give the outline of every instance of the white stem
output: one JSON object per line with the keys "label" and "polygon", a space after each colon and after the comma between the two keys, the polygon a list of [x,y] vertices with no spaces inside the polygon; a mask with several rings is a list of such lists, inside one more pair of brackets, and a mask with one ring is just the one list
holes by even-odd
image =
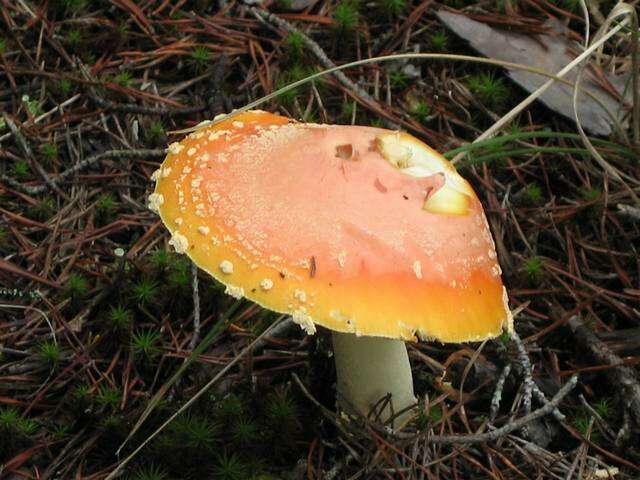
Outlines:
{"label": "white stem", "polygon": [[[357,336],[353,334],[336,332],[332,334],[337,376],[338,400],[346,407],[354,408],[365,416],[369,414],[375,405],[377,412],[381,404],[380,400],[391,393],[391,400],[381,413],[380,420],[385,421],[394,414],[416,403],[413,388],[412,374],[406,347],[403,341],[377,337]],[[399,425],[407,414],[395,418],[394,424]]]}

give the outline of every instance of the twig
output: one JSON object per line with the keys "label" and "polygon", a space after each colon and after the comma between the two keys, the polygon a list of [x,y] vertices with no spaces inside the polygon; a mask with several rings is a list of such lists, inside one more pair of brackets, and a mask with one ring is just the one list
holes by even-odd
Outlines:
{"label": "twig", "polygon": [[207,105],[198,105],[191,107],[180,108],[156,107],[145,106],[127,103],[116,103],[103,99],[96,95],[89,95],[90,98],[97,106],[106,110],[122,113],[129,113],[147,115],[183,115],[197,113],[201,112],[207,109]]}
{"label": "twig", "polygon": [[515,344],[518,352],[518,359],[522,367],[524,383],[524,396],[523,400],[525,412],[528,415],[531,411],[531,400],[534,383],[532,376],[532,367],[523,343],[514,328],[510,336],[512,340]]}
{"label": "twig", "polygon": [[[57,111],[63,112],[64,108],[72,104],[82,97],[82,94],[77,94],[72,97],[57,105],[55,107],[31,120],[29,120],[23,123],[23,126],[26,127],[38,124],[43,120],[47,118]],[[13,132],[8,132],[0,136],[0,142],[2,142],[9,138],[13,135]],[[17,91],[29,91],[30,88],[20,89]]]}
{"label": "twig", "polygon": [[[428,442],[440,444],[470,444],[481,443],[495,440],[523,427],[537,419],[547,415],[553,412],[565,396],[574,388],[577,383],[578,378],[575,374],[556,394],[553,398],[540,408],[493,431],[479,434],[459,435],[446,435],[412,434],[400,432],[391,432],[387,429],[377,428],[382,432],[389,433],[397,438],[414,440],[420,437],[426,437]],[[330,413],[327,409],[311,396],[298,377],[293,373],[293,378],[306,396],[319,408],[326,413]],[[332,414],[327,416],[332,419]]]}
{"label": "twig", "polygon": [[64,199],[69,200],[68,196],[58,188],[41,165],[36,160],[28,143],[17,126],[9,116],[5,113],[2,113],[3,117],[6,124],[12,132],[24,154],[28,159],[30,163],[44,180],[48,186]]}
{"label": "twig", "polygon": [[612,383],[621,390],[621,398],[626,407],[628,408],[635,419],[637,425],[640,425],[640,384],[633,370],[629,367],[623,365],[623,360],[611,351],[607,345],[599,339],[589,328],[585,326],[580,318],[576,314],[567,321],[578,342],[584,347],[590,350],[593,355],[600,361],[605,362],[610,365],[618,365],[610,371],[614,381]]}
{"label": "twig", "polygon": [[[300,35],[308,49],[314,54],[323,67],[328,69],[336,67],[335,63],[330,60],[322,48],[313,40],[304,33],[285,20],[264,10],[254,7],[250,7],[250,11],[260,20],[270,23],[289,32]],[[351,80],[341,71],[334,71],[333,76],[348,89],[353,92],[365,103],[375,107],[379,111],[384,111],[381,105],[360,86]],[[397,129],[398,125],[387,120],[382,120],[388,128]]]}
{"label": "twig", "polygon": [[276,325],[270,329],[270,335],[263,337],[258,341],[253,344],[252,354],[255,354],[263,349],[268,343],[270,338],[281,337],[285,335],[296,326],[291,317],[287,317]]}
{"label": "twig", "polygon": [[504,426],[493,431],[479,434],[461,435],[435,435],[427,437],[429,442],[441,444],[468,444],[481,443],[495,440],[523,427],[535,420],[553,412],[553,409],[557,407],[561,401],[576,385],[578,377],[574,374],[570,379],[547,404],[531,413],[511,422]]}
{"label": "twig", "polygon": [[[526,384],[527,378],[530,380],[529,409],[531,408],[531,395],[532,393],[541,404],[546,404],[550,401],[546,397],[533,378],[531,374],[531,364],[522,341],[515,331],[514,331],[511,337],[518,349],[518,358],[519,362],[515,364],[518,371],[523,375],[525,383],[525,393],[527,388]],[[556,407],[552,412],[552,414],[557,421],[561,422],[565,420],[566,416],[560,412]],[[514,335],[518,338],[516,339],[512,336]],[[526,401],[526,394],[525,396],[525,403]]]}
{"label": "twig", "polygon": [[599,427],[605,431],[610,438],[615,438],[616,434],[610,428],[599,413],[589,404],[583,394],[579,394],[579,398],[582,404],[596,420]]}
{"label": "twig", "polygon": [[[549,401],[534,381],[533,386],[533,395],[537,398],[539,402],[546,405]],[[567,418],[557,407],[552,410],[552,414],[557,421],[562,422]]]}
{"label": "twig", "polygon": [[490,421],[493,422],[497,415],[500,405],[505,382],[511,370],[511,366],[509,363],[502,371],[496,383],[496,387],[492,399],[490,407]]}
{"label": "twig", "polygon": [[197,344],[199,340],[201,324],[200,326],[200,300],[198,286],[198,268],[195,263],[192,263],[192,271],[193,309],[194,316],[193,327],[193,334],[191,339],[189,343],[189,347],[192,351]]}
{"label": "twig", "polygon": [[640,208],[634,207],[629,205],[621,204],[617,204],[617,207],[620,213],[636,221],[640,221]]}
{"label": "twig", "polygon": [[[164,149],[138,149],[136,150],[110,150],[94,155],[83,160],[61,173],[55,178],[50,180],[54,187],[61,181],[77,172],[103,160],[111,158],[163,158],[166,153]],[[26,186],[19,183],[9,177],[2,175],[0,179],[11,186],[28,194],[32,195],[40,193],[46,190],[50,185],[30,186]]]}

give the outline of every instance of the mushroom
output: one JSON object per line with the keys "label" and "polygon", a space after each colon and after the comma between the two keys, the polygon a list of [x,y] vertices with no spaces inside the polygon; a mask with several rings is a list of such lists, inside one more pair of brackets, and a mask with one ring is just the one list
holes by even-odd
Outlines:
{"label": "mushroom", "polygon": [[285,117],[254,110],[195,131],[180,142],[169,145],[167,157],[155,175],[156,187],[148,206],[159,213],[171,236],[170,244],[226,286],[226,293],[238,298],[245,297],[273,311],[287,313],[307,334],[315,334],[317,324],[332,330],[339,403],[366,415],[386,396],[390,399],[378,412],[384,421],[415,404],[411,370],[405,341],[436,340],[443,342],[477,341],[493,337],[512,328],[512,320],[491,234],[481,205],[470,185],[445,158],[409,134],[362,126],[340,126],[297,123]]}

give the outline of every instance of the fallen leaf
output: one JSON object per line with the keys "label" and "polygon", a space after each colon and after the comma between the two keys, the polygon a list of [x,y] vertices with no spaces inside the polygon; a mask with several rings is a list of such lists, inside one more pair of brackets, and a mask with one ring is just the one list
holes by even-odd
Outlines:
{"label": "fallen leaf", "polygon": [[[555,74],[573,60],[582,49],[579,45],[561,34],[563,27],[558,20],[545,23],[550,33],[533,36],[493,28],[463,15],[441,10],[437,14],[438,18],[455,33],[469,42],[473,48],[489,58],[527,65]],[[612,132],[611,121],[605,110],[592,98],[585,94],[587,90],[598,97],[610,112],[617,114],[621,124],[626,125],[622,120],[623,112],[618,112],[619,104],[626,80],[626,75],[604,74],[602,79],[609,83],[610,88],[618,93],[618,98],[599,86],[586,72],[580,85],[582,92],[579,98],[578,107],[579,117],[584,129],[593,134],[606,136]],[[572,86],[556,82],[538,98],[548,107],[572,120]],[[531,93],[547,81],[548,77],[520,70],[508,70],[507,76]],[[574,69],[564,77],[572,82],[576,75]]]}

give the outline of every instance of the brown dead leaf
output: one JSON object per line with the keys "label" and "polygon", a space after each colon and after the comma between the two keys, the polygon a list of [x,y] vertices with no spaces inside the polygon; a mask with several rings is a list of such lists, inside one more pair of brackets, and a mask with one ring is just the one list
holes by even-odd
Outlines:
{"label": "brown dead leaf", "polygon": [[[549,33],[533,36],[493,28],[483,23],[471,19],[463,15],[441,10],[437,14],[440,20],[455,33],[469,42],[473,48],[489,58],[528,65],[555,74],[573,60],[581,50],[580,46],[562,34],[563,28],[559,21],[549,21],[545,24],[549,29]],[[607,74],[599,71],[597,76],[586,74],[581,85],[582,91],[579,102],[579,117],[584,129],[593,134],[606,136],[611,133],[610,120],[605,110],[592,98],[586,95],[585,90],[597,96],[610,111],[618,114],[621,122],[623,112],[618,112],[619,101],[627,76]],[[546,106],[572,120],[572,87],[556,82],[539,98]],[[509,70],[507,75],[530,93],[547,81],[547,77],[524,71]],[[572,82],[575,78],[575,72],[570,72],[564,77]],[[605,85],[606,90],[600,86]]]}

